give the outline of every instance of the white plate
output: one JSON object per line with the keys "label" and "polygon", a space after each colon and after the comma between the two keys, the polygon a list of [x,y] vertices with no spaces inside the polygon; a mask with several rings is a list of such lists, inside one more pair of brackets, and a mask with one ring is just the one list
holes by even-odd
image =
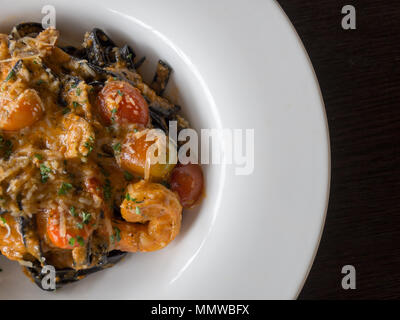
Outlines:
{"label": "white plate", "polygon": [[[231,1],[227,0],[185,1],[181,0],[157,1],[84,1],[71,0],[67,1],[53,1],[57,14],[57,26],[65,37],[79,41],[85,31],[95,26],[102,28],[119,43],[126,41],[134,47],[139,55],[144,54],[149,58],[144,68],[148,79],[159,57],[168,61],[175,70],[169,92],[182,106],[195,128],[255,128],[255,172],[249,176],[235,176],[233,166],[211,165],[206,167],[206,199],[196,211],[185,213],[182,232],[170,246],[160,252],[133,254],[113,268],[93,275],[84,280],[53,293],[42,292],[23,275],[16,264],[0,258],[0,298],[78,299],[85,298],[158,299],[232,299],[241,298],[262,299],[295,298],[303,284],[316,252],[323,226],[329,191],[329,139],[323,104],[313,69],[298,37],[281,8],[273,1]],[[41,8],[49,1],[7,1],[2,2],[0,30],[7,33],[13,24],[21,21],[42,20]]]}

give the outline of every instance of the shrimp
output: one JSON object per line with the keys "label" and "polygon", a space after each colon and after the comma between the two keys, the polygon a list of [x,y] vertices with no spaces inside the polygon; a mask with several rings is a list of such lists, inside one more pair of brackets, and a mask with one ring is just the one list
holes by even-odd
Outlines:
{"label": "shrimp", "polygon": [[0,214],[0,253],[2,254],[11,260],[22,260],[27,251],[24,245],[21,235],[18,231],[18,227],[15,218],[8,213]]}
{"label": "shrimp", "polygon": [[93,147],[94,137],[95,136],[94,131],[91,125],[84,119],[76,115],[72,114],[68,114],[63,121],[63,125],[66,131],[63,141],[66,148],[65,157],[66,159],[75,158],[81,156],[87,156],[91,151]]}
{"label": "shrimp", "polygon": [[43,114],[44,108],[43,104],[35,89],[27,89],[19,95],[15,101],[10,97],[4,96],[0,96],[0,129],[8,131],[20,130],[21,129],[29,126],[36,122],[41,116]]}
{"label": "shrimp", "polygon": [[158,250],[163,248],[173,240],[179,233],[181,225],[182,211],[182,207],[176,194],[160,184],[142,181],[128,185],[126,197],[121,205],[121,215],[125,221],[113,220],[113,225],[116,232],[116,237],[115,248],[122,251],[135,252],[139,251],[146,252]]}

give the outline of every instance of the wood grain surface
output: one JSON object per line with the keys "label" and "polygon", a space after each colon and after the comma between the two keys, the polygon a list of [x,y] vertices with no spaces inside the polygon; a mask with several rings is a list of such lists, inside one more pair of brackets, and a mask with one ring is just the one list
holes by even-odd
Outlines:
{"label": "wood grain surface", "polygon": [[[366,0],[362,1],[312,0],[278,0],[300,36],[310,57],[320,84],[327,113],[330,135],[332,166],[330,198],[326,223],[319,249],[311,271],[298,299],[379,299],[400,298],[400,168],[399,164],[400,104],[400,1]],[[356,30],[345,30],[341,27],[342,7],[349,4],[356,8]],[[344,290],[340,284],[343,276],[341,272],[343,265],[353,265],[356,270],[356,289]]]}

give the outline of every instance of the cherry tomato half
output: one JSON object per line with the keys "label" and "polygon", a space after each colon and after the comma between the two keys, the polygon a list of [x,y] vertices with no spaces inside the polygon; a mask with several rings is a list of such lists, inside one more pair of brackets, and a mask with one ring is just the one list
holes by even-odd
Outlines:
{"label": "cherry tomato half", "polygon": [[3,101],[0,97],[0,129],[10,131],[19,130],[23,128],[27,127],[31,125],[39,119],[43,112],[44,108],[41,100],[37,93],[34,89],[27,89],[21,94],[15,102]]}
{"label": "cherry tomato half", "polygon": [[188,164],[184,165],[180,164],[174,168],[171,174],[170,181],[171,189],[178,193],[182,206],[186,208],[193,206],[200,197],[203,189],[203,175],[202,170],[200,165],[196,164]]}
{"label": "cherry tomato half", "polygon": [[[147,136],[148,128],[138,134],[129,134],[122,145],[120,159],[122,168],[135,175],[145,177],[145,168],[147,157],[147,153],[150,147],[152,148],[157,146],[155,144],[158,137],[148,138],[151,141],[147,141]],[[176,161],[174,163],[173,154],[176,152],[175,147],[172,142],[167,144],[168,138],[164,136],[165,141],[168,146],[165,151],[161,150],[165,156],[165,163],[157,162],[150,165],[149,176],[156,179],[164,179],[171,171],[174,168]]]}
{"label": "cherry tomato half", "polygon": [[146,101],[141,94],[139,90],[128,83],[123,81],[112,81],[107,83],[98,95],[98,103],[102,116],[108,125],[109,124],[116,120],[119,123],[126,123],[146,125],[149,120],[149,109]]}
{"label": "cherry tomato half", "polygon": [[65,235],[61,235],[60,224],[60,213],[56,210],[51,210],[48,215],[47,222],[47,234],[53,245],[59,248],[66,249],[71,249],[76,247],[83,246],[89,237],[92,232],[91,226],[81,224],[81,229],[78,225],[79,219],[72,216],[68,213],[64,213],[65,225]]}
{"label": "cherry tomato half", "polygon": [[[73,207],[71,207],[68,212],[64,213],[65,231],[65,235],[61,235],[60,218],[60,214],[58,210],[50,210],[47,215],[46,227],[47,235],[54,246],[64,249],[70,249],[81,246],[86,242],[94,230],[95,221],[91,217],[90,223],[84,223],[81,213]],[[85,179],[84,183],[86,191],[98,197],[103,198],[100,181],[95,177],[90,177]],[[38,224],[43,225],[43,222]]]}

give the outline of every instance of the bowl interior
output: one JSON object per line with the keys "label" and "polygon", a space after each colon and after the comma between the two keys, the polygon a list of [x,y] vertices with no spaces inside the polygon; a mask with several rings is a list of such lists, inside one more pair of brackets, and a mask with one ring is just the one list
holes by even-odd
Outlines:
{"label": "bowl interior", "polygon": [[[203,166],[206,185],[206,196],[200,206],[195,209],[185,211],[181,233],[169,246],[159,252],[131,254],[113,268],[94,274],[79,282],[68,286],[54,293],[43,292],[32,283],[22,273],[17,263],[9,261],[0,256],[0,268],[4,270],[0,274],[0,299],[20,298],[24,299],[61,298],[102,298],[106,299],[119,298],[154,298],[165,296],[169,287],[189,266],[207,238],[217,213],[217,205],[223,182],[223,167],[219,165]],[[212,98],[200,75],[185,54],[158,31],[145,23],[123,12],[109,9],[91,1],[79,4],[80,11],[76,10],[75,0],[66,3],[56,2],[56,27],[60,30],[62,42],[76,44],[82,41],[84,33],[94,27],[102,28],[118,45],[129,44],[139,57],[146,56],[146,61],[140,70],[147,82],[152,79],[158,59],[162,59],[170,64],[174,70],[165,95],[173,102],[182,106],[184,116],[190,121],[191,125],[199,134],[201,128],[220,128],[219,117]],[[22,1],[2,8],[1,33],[8,33],[13,25],[25,21],[40,21],[44,15],[40,12],[46,3]]]}

